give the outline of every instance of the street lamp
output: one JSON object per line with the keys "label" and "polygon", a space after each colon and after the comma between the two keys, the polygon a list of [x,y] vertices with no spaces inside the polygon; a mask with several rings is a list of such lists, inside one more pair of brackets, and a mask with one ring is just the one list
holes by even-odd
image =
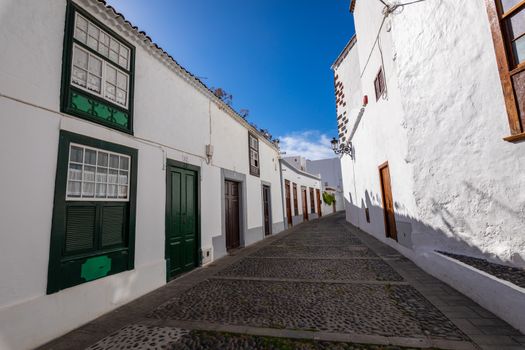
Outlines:
{"label": "street lamp", "polygon": [[331,141],[332,150],[333,150],[335,154],[339,155],[340,154],[346,154],[350,155],[351,158],[353,158],[353,148],[351,143],[350,142],[346,143],[340,143],[340,141],[334,137]]}

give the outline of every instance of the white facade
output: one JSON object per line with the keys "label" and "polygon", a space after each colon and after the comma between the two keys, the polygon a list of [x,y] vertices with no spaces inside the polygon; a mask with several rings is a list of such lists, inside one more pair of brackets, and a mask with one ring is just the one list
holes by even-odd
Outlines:
{"label": "white facade", "polygon": [[[430,1],[407,5],[393,12],[383,21],[383,5],[379,2],[356,0],[354,14],[357,38],[332,66],[335,76],[344,83],[345,106],[338,102],[338,115],[347,113],[345,136],[354,146],[354,160],[345,155],[341,160],[346,204],[347,220],[397,249],[432,274],[442,279],[521,330],[525,331],[525,290],[437,253],[443,251],[482,258],[497,263],[525,268],[525,233],[523,227],[525,200],[523,170],[525,144],[507,142],[502,139],[509,135],[509,127],[486,9],[482,1],[459,2],[454,0]],[[389,167],[397,230],[398,241],[386,238],[381,185],[378,167],[387,161]],[[381,66],[385,74],[386,92],[376,101],[374,81]],[[368,105],[363,107],[363,96],[368,96]],[[369,210],[370,222],[366,220],[365,208]]]}
{"label": "white facade", "polygon": [[[282,191],[283,195],[285,223],[289,226],[296,225],[306,220],[311,220],[319,217],[319,210],[324,215],[332,212],[332,209],[325,204],[322,200],[322,187],[321,178],[298,169],[293,165],[289,163],[285,160],[281,158],[282,184]],[[321,198],[321,205],[319,206],[317,195],[318,190]],[[303,191],[306,191],[306,203],[304,203]],[[290,208],[290,215],[287,214],[287,204]],[[287,193],[289,193],[289,200],[287,197]],[[306,206],[306,216],[304,209]],[[288,185],[289,192],[287,192]],[[311,189],[313,191],[313,198]]]}
{"label": "white facade", "polygon": [[[84,10],[135,48],[133,135],[60,112],[62,63],[66,6],[66,1],[7,0],[0,4],[0,44],[3,48],[0,57],[0,161],[3,165],[0,186],[0,280],[0,349],[32,349],[166,283],[166,172],[168,159],[200,167],[200,249],[211,253],[211,257],[203,257],[205,263],[226,255],[224,224],[224,179],[237,180],[241,189],[241,241],[245,246],[263,239],[262,185],[271,186],[271,202],[272,234],[283,230],[284,226],[278,149],[219,100],[198,81],[109,8],[96,1],[75,0]],[[67,131],[138,150],[134,256],[134,268],[126,271],[64,289],[52,294],[46,294],[60,131]],[[254,133],[259,139],[260,176],[249,175],[248,131]],[[207,144],[213,145],[214,152],[208,165],[206,151]]]}

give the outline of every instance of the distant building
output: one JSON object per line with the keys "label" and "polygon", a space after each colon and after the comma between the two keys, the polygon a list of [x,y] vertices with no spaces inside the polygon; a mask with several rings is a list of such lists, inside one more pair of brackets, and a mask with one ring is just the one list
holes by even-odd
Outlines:
{"label": "distant building", "polygon": [[337,157],[335,158],[317,160],[306,160],[306,170],[312,174],[319,174],[322,180],[323,190],[331,193],[335,195],[336,203],[335,207],[336,211],[344,210],[345,206],[343,188],[343,184],[340,159]]}
{"label": "distant building", "polygon": [[[521,330],[525,332],[525,290],[493,271],[508,269],[499,265],[525,269],[525,236],[523,228],[525,215],[525,178],[523,170],[525,162],[525,57],[523,27],[515,28],[514,20],[525,13],[523,2],[489,1],[463,1],[451,0],[412,2],[385,7],[381,1],[351,0],[356,33],[333,64],[339,139],[354,146],[353,158],[346,154],[341,160],[347,220],[377,238],[398,250],[427,271],[443,280]],[[479,263],[494,267],[488,273],[479,268]]]}

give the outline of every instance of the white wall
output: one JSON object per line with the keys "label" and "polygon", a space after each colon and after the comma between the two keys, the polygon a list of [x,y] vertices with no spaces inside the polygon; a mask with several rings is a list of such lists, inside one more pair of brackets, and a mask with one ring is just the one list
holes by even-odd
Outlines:
{"label": "white wall", "polygon": [[[247,229],[263,227],[261,188],[263,182],[271,184],[273,225],[278,228],[283,221],[278,151],[260,137],[261,177],[255,177],[248,174],[248,126],[215,103],[186,78],[175,72],[177,67],[168,68],[161,58],[114,17],[98,2],[78,1],[93,15],[136,47],[134,136],[123,133],[59,112],[64,24],[66,0],[46,2],[26,0],[7,0],[0,3],[0,44],[3,48],[0,59],[0,161],[4,164],[0,186],[0,280],[5,282],[0,284],[0,348],[5,350],[33,348],[164,284],[166,280],[164,252],[165,230],[165,163],[167,158],[201,167],[201,248],[206,249],[213,247],[213,238],[223,235],[221,221],[221,168],[247,174]],[[60,130],[66,130],[134,148],[139,151],[135,255],[135,269],[63,290],[46,296],[47,272],[57,155]],[[216,148],[210,165],[206,164],[205,145],[211,143]]]}

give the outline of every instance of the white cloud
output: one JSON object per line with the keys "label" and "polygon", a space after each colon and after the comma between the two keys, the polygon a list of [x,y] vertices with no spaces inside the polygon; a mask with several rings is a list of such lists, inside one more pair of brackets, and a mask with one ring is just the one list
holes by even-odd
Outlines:
{"label": "white cloud", "polygon": [[286,156],[302,156],[308,159],[313,160],[332,158],[336,157],[331,148],[330,139],[327,135],[314,130],[308,130],[310,131],[294,132],[279,137],[281,151],[286,152]]}

